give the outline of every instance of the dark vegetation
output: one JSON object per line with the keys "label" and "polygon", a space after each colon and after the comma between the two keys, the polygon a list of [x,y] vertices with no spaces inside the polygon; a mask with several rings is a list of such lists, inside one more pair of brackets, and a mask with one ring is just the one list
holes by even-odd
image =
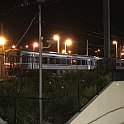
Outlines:
{"label": "dark vegetation", "polygon": [[[65,73],[59,74],[46,71],[43,71],[43,117],[46,122],[48,122],[56,124],[63,124],[85,105],[102,89],[107,85],[110,81],[109,77],[103,72],[98,73],[96,70],[92,70],[94,71],[72,71]],[[9,122],[9,124],[38,124],[39,122],[39,99],[38,101],[39,93],[39,72],[37,71],[30,71],[23,77],[14,77],[8,80],[4,81],[0,83],[0,115],[1,117]]]}

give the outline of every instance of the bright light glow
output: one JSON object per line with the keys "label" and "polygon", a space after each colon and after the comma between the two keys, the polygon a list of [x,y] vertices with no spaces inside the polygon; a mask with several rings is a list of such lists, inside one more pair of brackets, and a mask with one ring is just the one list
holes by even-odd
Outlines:
{"label": "bright light glow", "polygon": [[33,49],[34,51],[36,47],[37,48],[39,46],[38,42],[34,42],[33,45]]}
{"label": "bright light glow", "polygon": [[96,50],[99,52],[100,52],[100,49]]}
{"label": "bright light glow", "polygon": [[48,53],[57,53],[52,51],[50,52]]}
{"label": "bright light glow", "polygon": [[38,43],[36,42],[34,42],[33,45],[33,47],[38,47]]}
{"label": "bright light glow", "polygon": [[59,49],[60,44],[59,41],[60,43],[59,39],[60,41],[59,36],[60,35],[55,35],[54,34],[53,39],[57,41],[57,51],[59,54],[60,51],[60,47]]}
{"label": "bright light glow", "polygon": [[95,53],[100,52],[100,49],[97,49],[95,52]]}
{"label": "bright light glow", "polygon": [[57,35],[55,35],[54,34],[53,39],[59,41],[59,36]]}
{"label": "bright light glow", "polygon": [[71,52],[72,51],[68,51],[69,55]]}
{"label": "bright light glow", "polygon": [[66,47],[72,45],[72,41],[69,39],[68,39],[65,41],[65,55],[66,53],[67,48]]}
{"label": "bright light glow", "polygon": [[97,54],[97,58],[98,56],[99,51],[100,53],[100,49],[98,49],[94,52]]}
{"label": "bright light glow", "polygon": [[24,47],[28,48],[30,46],[27,45]]}
{"label": "bright light glow", "polygon": [[116,50],[116,52],[115,57],[118,58],[118,50],[117,45],[117,41],[113,41],[113,44],[115,44]]}
{"label": "bright light glow", "polygon": [[117,44],[117,41],[113,41],[113,44]]}
{"label": "bright light glow", "polygon": [[17,47],[14,45],[12,45],[13,50],[15,48]]}
{"label": "bright light glow", "polygon": [[122,57],[124,54],[124,53],[121,53]]}
{"label": "bright light glow", "polygon": [[62,50],[62,53],[65,53],[65,50]]}
{"label": "bright light glow", "polygon": [[69,39],[68,38],[65,42],[66,45],[68,46],[72,45],[72,41]]}
{"label": "bright light glow", "polygon": [[7,40],[3,37],[0,37],[0,45],[4,45],[6,41]]}

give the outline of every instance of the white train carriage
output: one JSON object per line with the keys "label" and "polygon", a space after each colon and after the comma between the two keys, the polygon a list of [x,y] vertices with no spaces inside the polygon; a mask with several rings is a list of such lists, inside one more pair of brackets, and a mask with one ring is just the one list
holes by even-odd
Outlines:
{"label": "white train carriage", "polygon": [[[96,57],[92,57],[72,54],[73,55],[68,54],[54,53],[43,52],[42,55],[42,67],[43,69],[56,70],[68,70],[72,69],[85,70],[94,69],[96,67],[96,63],[97,59]],[[39,54],[38,52],[30,51],[12,50],[5,52],[5,69],[15,68],[17,70],[36,69],[39,69]]]}
{"label": "white train carriage", "polygon": [[89,69],[93,69],[96,65],[96,58],[92,57],[83,56],[73,55],[66,54],[50,53],[43,53],[43,59],[42,61],[43,65],[43,69],[85,69],[85,70]]}
{"label": "white train carriage", "polygon": [[124,59],[117,59],[116,62],[116,69],[124,69]]}

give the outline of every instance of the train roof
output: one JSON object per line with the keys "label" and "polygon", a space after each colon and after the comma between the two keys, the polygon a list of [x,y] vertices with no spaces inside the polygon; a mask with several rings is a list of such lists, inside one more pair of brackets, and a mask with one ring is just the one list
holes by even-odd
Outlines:
{"label": "train roof", "polygon": [[[54,56],[59,57],[66,57],[69,58],[67,57],[72,58],[74,57],[75,58],[83,58],[83,57],[88,59],[88,58],[92,59],[90,58],[94,59],[98,59],[98,57],[92,56],[83,55],[73,54],[67,54],[54,52],[42,51],[42,54],[45,56],[49,56],[53,57],[51,56],[56,57]],[[7,50],[7,52],[11,51],[12,52],[19,52],[23,54],[32,54],[39,55],[39,52],[35,51],[27,50],[13,49],[9,49],[11,50]]]}

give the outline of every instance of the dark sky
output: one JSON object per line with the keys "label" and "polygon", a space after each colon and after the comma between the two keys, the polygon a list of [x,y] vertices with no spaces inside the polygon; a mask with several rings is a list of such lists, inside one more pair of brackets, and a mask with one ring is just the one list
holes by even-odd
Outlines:
{"label": "dark sky", "polygon": [[[73,44],[69,49],[73,51],[73,53],[86,54],[86,39],[89,39],[89,51],[92,55],[93,54],[96,48],[100,48],[102,50],[104,41],[103,43],[103,5],[102,0],[59,0],[59,3],[55,0],[50,0],[43,4],[42,7],[42,35],[44,38],[44,43],[46,39],[52,39],[53,34],[59,33],[58,34],[60,35],[61,49],[65,48],[64,47],[64,42],[66,38],[70,38],[73,40]],[[36,4],[32,4],[27,6],[20,6],[23,2],[23,0],[1,0],[0,3],[0,22],[3,23],[3,32],[6,37],[7,37],[8,41],[8,45],[17,44],[20,39],[21,38],[28,27],[30,25],[31,21],[38,12],[38,9]],[[124,1],[122,0],[111,0],[110,3],[111,26],[111,39],[115,39],[122,43],[123,43],[124,38],[124,20],[123,16],[124,8]],[[23,46],[27,44],[32,45],[32,42],[38,40],[38,15],[24,37],[17,46]],[[49,50],[56,51],[56,43],[54,43]],[[36,0],[27,0],[30,4]]]}

